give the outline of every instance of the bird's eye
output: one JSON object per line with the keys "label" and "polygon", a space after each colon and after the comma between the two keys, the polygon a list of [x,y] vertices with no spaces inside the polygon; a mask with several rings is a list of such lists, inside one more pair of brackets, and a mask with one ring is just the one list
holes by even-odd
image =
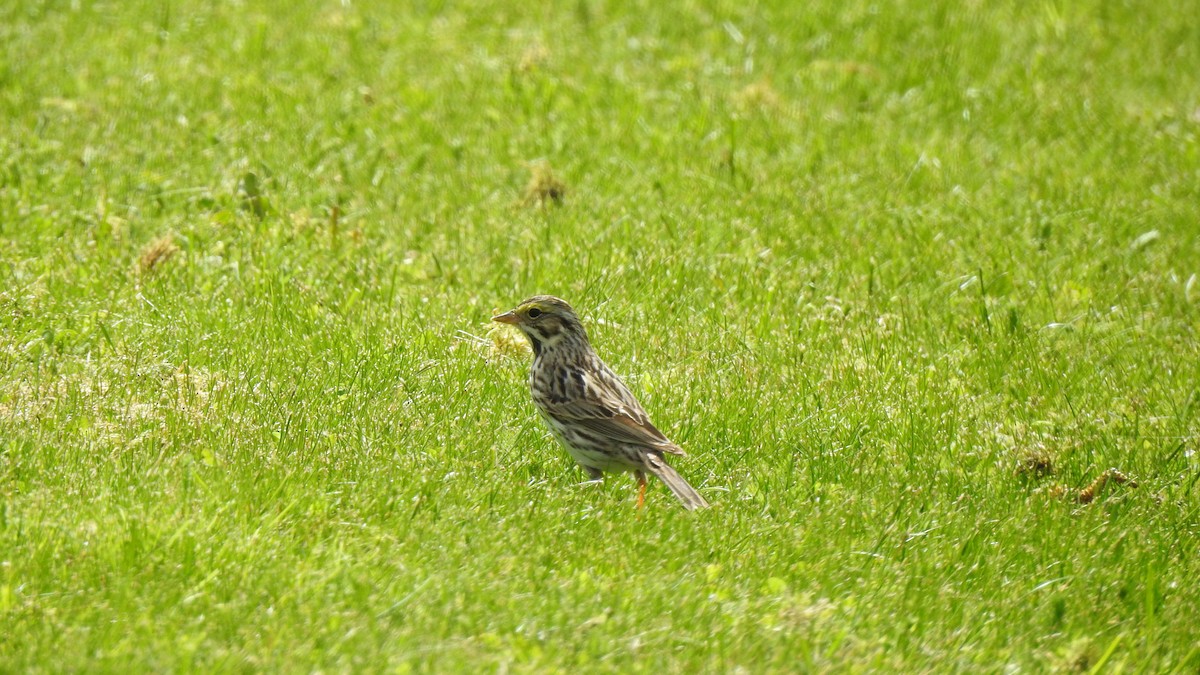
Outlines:
{"label": "bird's eye", "polygon": [[534,319],[538,318],[542,313],[541,309],[536,308],[532,308],[528,310],[527,314],[529,318]]}

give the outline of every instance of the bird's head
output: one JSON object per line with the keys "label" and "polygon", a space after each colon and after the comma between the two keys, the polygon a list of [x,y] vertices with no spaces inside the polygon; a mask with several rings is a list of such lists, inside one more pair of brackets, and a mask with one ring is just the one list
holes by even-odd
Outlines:
{"label": "bird's head", "polygon": [[544,350],[553,348],[561,343],[582,341],[586,346],[587,342],[586,331],[572,308],[563,300],[553,296],[539,295],[530,298],[522,302],[513,310],[493,317],[493,321],[514,325],[526,335],[530,342],[536,355],[540,355]]}

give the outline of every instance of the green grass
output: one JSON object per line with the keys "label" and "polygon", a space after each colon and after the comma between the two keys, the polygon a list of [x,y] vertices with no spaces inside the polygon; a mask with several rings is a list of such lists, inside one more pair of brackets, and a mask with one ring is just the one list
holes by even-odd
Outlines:
{"label": "green grass", "polygon": [[[1200,666],[1200,341],[1200,36],[1192,3],[747,3],[567,2],[62,3],[42,0],[0,8],[0,670],[644,670],[1194,670]],[[639,516],[629,477],[591,487],[538,423],[524,381],[529,359],[488,334],[488,316],[540,291],[565,296],[582,312],[599,352],[630,382],[660,427],[691,453],[675,464],[715,505],[689,515],[658,485]],[[528,204],[521,192],[541,162],[567,185],[562,206]],[[1079,490],[1111,466],[1138,480],[1138,488],[1111,485],[1090,505],[1055,496],[1055,485]],[[163,236],[179,249],[150,268],[138,260]],[[1019,469],[1032,459],[1048,466],[1048,476]]]}

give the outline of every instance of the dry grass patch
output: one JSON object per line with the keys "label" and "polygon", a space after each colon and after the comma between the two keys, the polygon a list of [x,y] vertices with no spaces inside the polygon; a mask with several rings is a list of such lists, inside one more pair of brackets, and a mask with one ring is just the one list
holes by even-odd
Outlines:
{"label": "dry grass patch", "polygon": [[138,258],[137,265],[139,273],[144,274],[152,273],[173,258],[181,250],[176,243],[172,234],[168,234],[153,240],[143,248]]}
{"label": "dry grass patch", "polygon": [[565,184],[553,171],[548,162],[540,161],[529,164],[530,178],[524,189],[523,204],[527,206],[545,206],[548,202],[559,206],[563,203],[567,188]]}

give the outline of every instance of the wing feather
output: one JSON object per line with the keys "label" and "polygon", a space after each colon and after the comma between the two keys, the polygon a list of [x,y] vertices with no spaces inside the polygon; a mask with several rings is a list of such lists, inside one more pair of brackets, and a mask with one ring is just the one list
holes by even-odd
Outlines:
{"label": "wing feather", "polygon": [[542,405],[548,413],[560,419],[573,421],[593,432],[615,441],[646,446],[672,454],[682,455],[686,454],[650,422],[646,413],[634,396],[612,371],[600,364],[603,377],[588,376],[585,386],[578,389],[573,388],[561,399],[554,401],[543,401]]}

